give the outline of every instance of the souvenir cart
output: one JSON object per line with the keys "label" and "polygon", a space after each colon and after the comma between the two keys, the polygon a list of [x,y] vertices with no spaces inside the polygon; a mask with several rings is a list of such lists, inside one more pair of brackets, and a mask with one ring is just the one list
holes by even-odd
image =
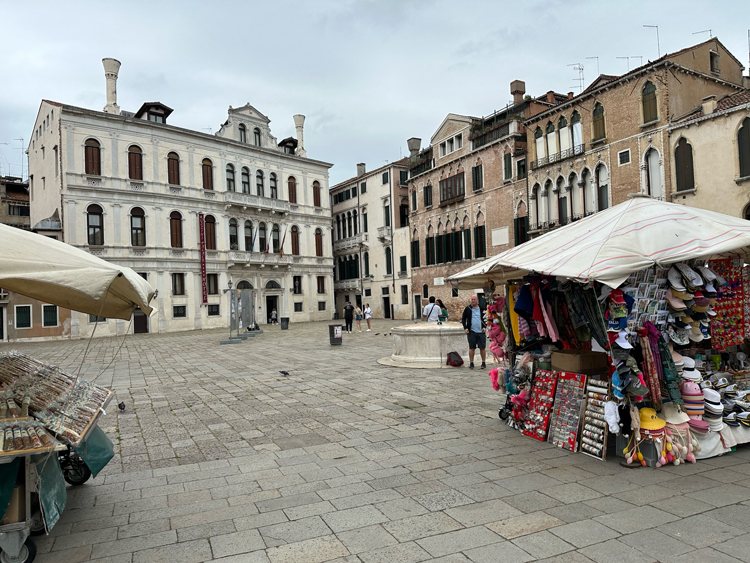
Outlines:
{"label": "souvenir cart", "polygon": [[750,382],[741,347],[750,331],[746,320],[750,313],[745,293],[750,281],[743,266],[750,242],[750,221],[636,196],[629,201],[532,240],[449,278],[457,287],[480,287],[497,295],[496,283],[505,282],[504,310],[491,312],[503,323],[503,335],[490,340],[502,351],[504,375],[490,372],[494,388],[522,379],[521,385],[508,389],[509,423],[527,435],[605,460],[608,441],[616,439],[615,452],[624,458],[623,465],[640,467],[689,462],[729,452],[735,445],[750,441]]}
{"label": "souvenir cart", "polygon": [[[111,391],[17,352],[0,354],[0,513],[0,563],[30,563],[36,556],[36,547],[30,535],[46,533],[55,525],[64,509],[67,495],[65,483],[81,484],[99,472],[114,455],[112,442],[97,425],[112,397]],[[139,307],[148,315],[152,310],[148,303],[156,295],[152,287],[132,270],[116,266],[61,242],[0,224],[0,287],[48,303],[107,318],[131,319],[134,308]]]}

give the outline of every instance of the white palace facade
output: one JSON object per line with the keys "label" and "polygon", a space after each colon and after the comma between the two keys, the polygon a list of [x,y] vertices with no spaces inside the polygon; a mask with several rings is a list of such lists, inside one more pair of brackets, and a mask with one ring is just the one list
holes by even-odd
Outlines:
{"label": "white palace facade", "polygon": [[[134,269],[158,289],[157,312],[149,318],[136,313],[132,323],[111,320],[99,323],[96,335],[130,332],[164,332],[228,326],[229,318],[228,282],[238,289],[255,289],[256,319],[261,324],[267,323],[272,309],[292,323],[332,318],[333,312],[333,266],[328,178],[329,163],[307,158],[303,143],[304,115],[293,116],[297,135],[278,142],[269,129],[270,120],[250,105],[229,109],[226,121],[214,135],[167,124],[172,110],[161,102],[144,103],[136,113],[121,111],[116,102],[116,83],[120,62],[104,58],[108,103],[101,112],[43,100],[28,147],[31,224],[35,231],[56,237],[102,258]],[[96,317],[72,314],[70,337],[86,336],[94,329]]]}

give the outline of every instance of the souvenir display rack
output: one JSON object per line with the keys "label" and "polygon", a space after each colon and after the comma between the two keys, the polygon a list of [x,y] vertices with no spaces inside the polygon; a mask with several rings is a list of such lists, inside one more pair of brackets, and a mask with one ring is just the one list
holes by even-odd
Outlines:
{"label": "souvenir display rack", "polygon": [[606,457],[608,430],[605,418],[605,405],[608,399],[609,391],[609,382],[601,379],[588,378],[584,410],[584,417],[579,446],[582,453],[586,454],[604,461]]}
{"label": "souvenir display rack", "polygon": [[578,437],[581,415],[585,392],[586,375],[561,372],[558,375],[554,404],[551,415],[547,441],[557,446],[574,452],[577,451]]}
{"label": "souvenir display rack", "polygon": [[523,433],[538,440],[542,441],[546,441],[552,407],[554,400],[558,373],[553,371],[541,370],[537,370],[535,376],[528,408]]}

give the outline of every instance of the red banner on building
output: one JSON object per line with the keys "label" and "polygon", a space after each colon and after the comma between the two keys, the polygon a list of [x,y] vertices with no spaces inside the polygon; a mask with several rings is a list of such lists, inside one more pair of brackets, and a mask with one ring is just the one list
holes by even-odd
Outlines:
{"label": "red banner on building", "polygon": [[199,238],[200,260],[201,273],[202,293],[203,304],[208,302],[207,283],[206,260],[205,229],[204,214],[200,213],[198,214],[199,226]]}

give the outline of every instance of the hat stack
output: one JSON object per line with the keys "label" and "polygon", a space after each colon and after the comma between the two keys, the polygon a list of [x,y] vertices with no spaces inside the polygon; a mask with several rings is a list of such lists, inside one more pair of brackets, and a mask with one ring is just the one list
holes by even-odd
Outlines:
{"label": "hat stack", "polygon": [[723,420],[722,422],[724,408],[721,401],[721,395],[717,390],[707,388],[703,390],[705,411],[703,417],[708,424],[711,431],[718,432],[723,428]]}
{"label": "hat stack", "polygon": [[685,381],[681,388],[681,393],[684,403],[684,411],[691,417],[702,417],[704,413],[704,398],[703,393],[697,383],[690,381]]}
{"label": "hat stack", "polygon": [[715,285],[719,283],[717,274],[708,267],[704,266],[693,269],[684,263],[678,263],[671,267],[668,273],[670,288],[667,293],[667,303],[670,316],[670,323],[667,329],[668,336],[675,344],[686,345],[692,342],[700,342],[710,337],[709,326],[709,319],[716,314],[712,309],[717,294]]}
{"label": "hat stack", "polygon": [[695,359],[685,356],[683,358],[683,367],[681,375],[684,380],[691,381],[695,383],[700,384],[703,378],[701,374],[696,368],[696,364]]}
{"label": "hat stack", "polygon": [[663,437],[666,421],[657,416],[655,409],[651,408],[640,408],[639,413],[640,425],[641,433],[646,436],[659,439]]}

